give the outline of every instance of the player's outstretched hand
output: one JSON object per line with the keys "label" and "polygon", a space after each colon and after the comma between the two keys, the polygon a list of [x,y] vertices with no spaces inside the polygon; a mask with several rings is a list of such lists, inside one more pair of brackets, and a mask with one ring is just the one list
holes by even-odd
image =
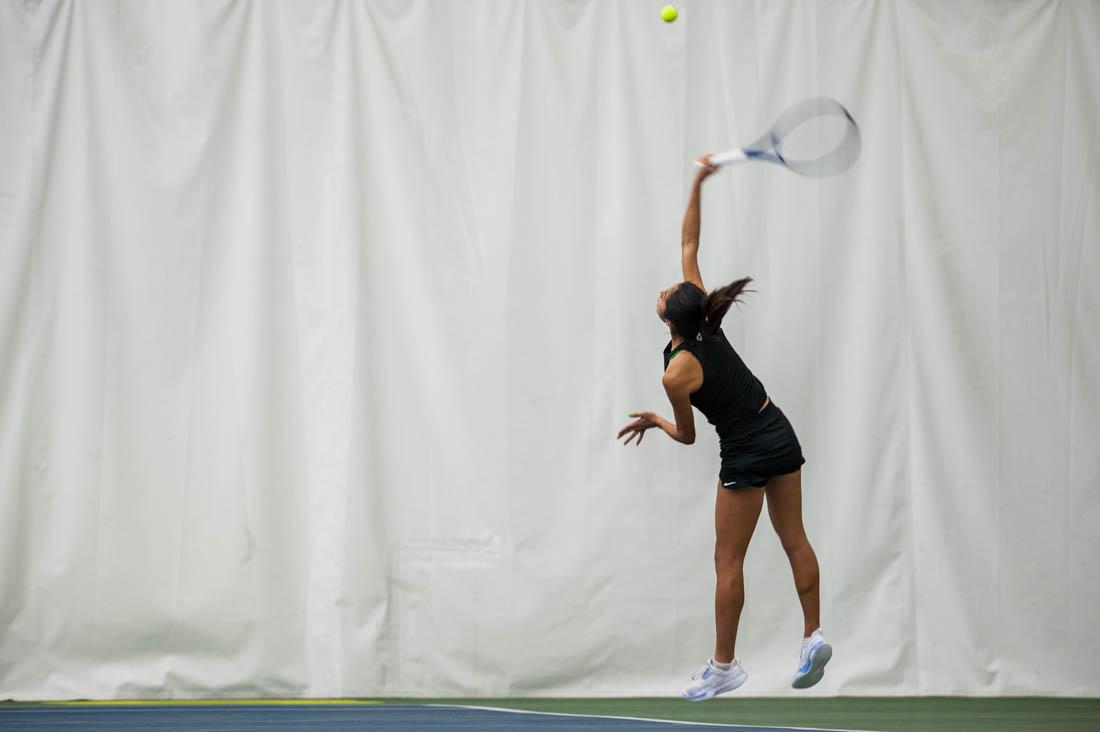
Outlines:
{"label": "player's outstretched hand", "polygon": [[643,412],[641,413],[632,413],[628,416],[636,418],[635,421],[625,426],[619,431],[617,440],[627,436],[627,438],[624,442],[624,446],[629,444],[637,436],[637,444],[639,446],[646,430],[658,426],[658,419],[655,413],[649,412]]}

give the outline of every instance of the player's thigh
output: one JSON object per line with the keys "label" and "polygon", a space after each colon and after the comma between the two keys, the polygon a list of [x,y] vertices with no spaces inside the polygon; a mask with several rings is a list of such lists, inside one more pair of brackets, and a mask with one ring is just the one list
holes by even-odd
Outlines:
{"label": "player's thigh", "polygon": [[770,479],[765,488],[765,493],[771,522],[785,549],[789,551],[805,542],[806,538],[802,515],[801,470]]}
{"label": "player's thigh", "polygon": [[764,488],[749,486],[735,489],[726,488],[718,483],[715,516],[716,541],[715,548],[715,562],[724,563],[743,560],[750,540],[760,515],[764,498]]}

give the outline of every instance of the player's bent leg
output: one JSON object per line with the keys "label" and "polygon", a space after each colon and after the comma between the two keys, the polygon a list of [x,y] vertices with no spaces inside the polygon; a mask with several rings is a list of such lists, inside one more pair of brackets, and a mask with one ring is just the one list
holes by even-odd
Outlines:
{"label": "player's bent leg", "polygon": [[819,610],[819,568],[816,556],[803,527],[800,471],[770,479],[765,491],[770,519],[790,562],[795,585],[804,614],[804,637],[808,637],[820,625]]}
{"label": "player's bent leg", "polygon": [[766,488],[769,516],[790,562],[795,585],[804,612],[804,633],[798,667],[791,685],[795,688],[808,688],[819,682],[824,673],[824,669],[832,655],[832,648],[821,635],[819,613],[819,568],[816,556],[806,536],[802,519],[801,470],[771,479]]}

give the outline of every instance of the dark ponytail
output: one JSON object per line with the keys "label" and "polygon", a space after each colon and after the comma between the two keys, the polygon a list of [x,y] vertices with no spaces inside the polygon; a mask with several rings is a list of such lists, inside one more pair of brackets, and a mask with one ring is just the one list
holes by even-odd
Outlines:
{"label": "dark ponytail", "polygon": [[740,295],[753,278],[744,278],[717,289],[708,294],[692,282],[685,282],[668,297],[666,302],[665,317],[672,325],[677,334],[688,340],[713,336],[719,330],[723,318],[733,302],[738,301]]}
{"label": "dark ponytail", "polygon": [[704,317],[701,330],[706,337],[716,334],[720,327],[723,319],[732,304],[739,300],[739,296],[744,292],[747,285],[752,281],[752,277],[746,277],[714,290],[706,296],[702,306]]}

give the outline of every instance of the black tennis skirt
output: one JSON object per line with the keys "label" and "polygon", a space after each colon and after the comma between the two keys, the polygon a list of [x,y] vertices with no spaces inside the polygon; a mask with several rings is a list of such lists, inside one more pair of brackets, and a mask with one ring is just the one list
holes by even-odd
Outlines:
{"label": "black tennis skirt", "polygon": [[720,436],[720,452],[721,458],[720,481],[725,488],[735,489],[747,486],[764,486],[770,478],[797,471],[805,462],[799,441],[787,417],[772,401],[767,407],[744,424],[724,436]]}

